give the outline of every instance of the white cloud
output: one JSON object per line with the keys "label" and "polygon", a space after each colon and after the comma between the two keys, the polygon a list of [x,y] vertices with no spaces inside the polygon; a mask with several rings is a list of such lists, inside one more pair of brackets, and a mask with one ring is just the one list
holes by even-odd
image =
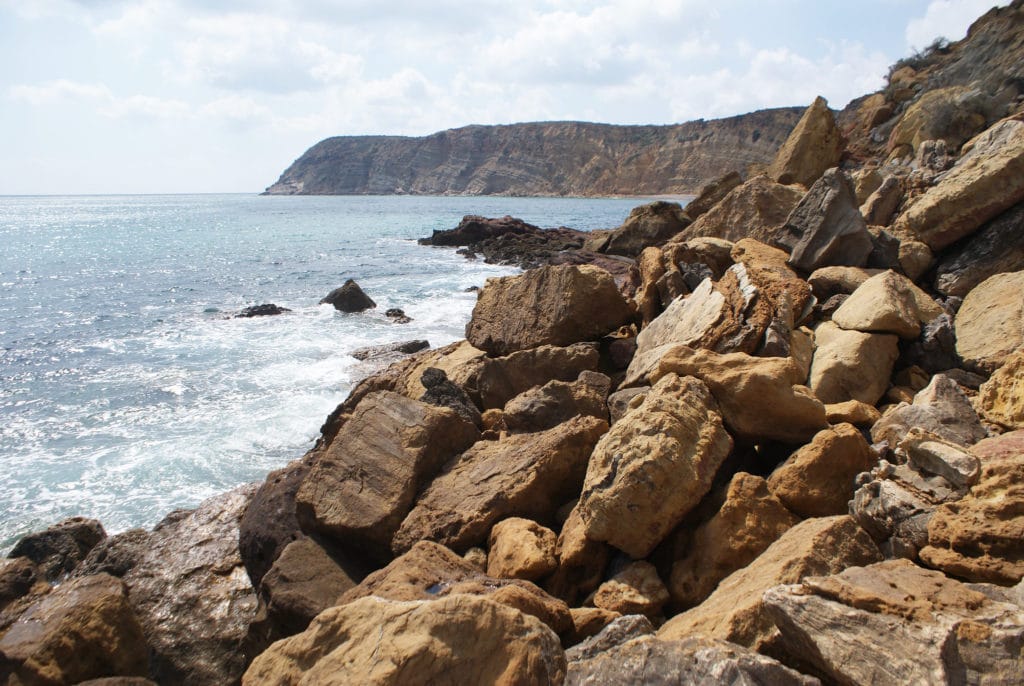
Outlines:
{"label": "white cloud", "polygon": [[933,0],[928,6],[923,17],[913,18],[908,24],[906,31],[907,48],[919,50],[928,46],[937,38],[945,38],[952,41],[963,39],[971,23],[994,6],[1000,6],[1008,3],[992,0]]}
{"label": "white cloud", "polygon": [[9,97],[16,102],[23,102],[36,106],[55,104],[64,102],[82,100],[108,100],[113,97],[108,87],[102,84],[95,84],[80,83],[64,79],[59,79],[42,85],[14,85],[9,90]]}

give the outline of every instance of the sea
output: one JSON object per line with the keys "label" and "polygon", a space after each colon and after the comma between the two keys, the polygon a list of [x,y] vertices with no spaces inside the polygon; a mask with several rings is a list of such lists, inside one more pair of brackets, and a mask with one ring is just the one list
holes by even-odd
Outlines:
{"label": "sea", "polygon": [[[564,226],[585,230],[616,227],[642,199],[604,199],[463,197],[292,197],[231,195],[0,197],[0,553],[6,554],[19,537],[75,514],[99,519],[109,533],[154,525],[173,509],[194,507],[207,497],[255,481],[310,449],[326,416],[374,366],[349,355],[361,347],[420,338],[437,348],[462,337],[477,296],[467,289],[518,270],[467,259],[448,248],[419,246],[415,239],[456,226],[464,215],[515,216],[543,227]],[[379,307],[362,314],[343,314],[318,301],[349,278],[355,279]],[[264,303],[290,308],[290,314],[249,319],[232,317],[245,307]],[[397,325],[383,315],[390,307],[402,308],[413,322]]]}

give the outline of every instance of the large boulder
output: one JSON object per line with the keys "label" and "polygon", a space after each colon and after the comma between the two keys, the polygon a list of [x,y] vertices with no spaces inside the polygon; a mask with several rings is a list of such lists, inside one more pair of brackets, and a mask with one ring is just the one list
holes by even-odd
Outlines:
{"label": "large boulder", "polygon": [[342,286],[332,291],[321,300],[319,304],[329,304],[339,311],[347,313],[355,313],[375,308],[376,304],[361,288],[354,280],[348,279]]}
{"label": "large boulder", "polygon": [[780,630],[783,651],[810,665],[831,682],[843,684],[920,683],[942,684],[961,683],[1008,684],[1018,682],[1024,666],[1020,645],[1024,640],[1024,608],[996,597],[987,589],[969,586],[903,560],[891,560],[865,567],[851,567],[834,576],[806,578],[802,583],[774,588],[764,594],[764,605]]}
{"label": "large boulder", "polygon": [[761,651],[778,642],[778,633],[762,602],[763,592],[778,584],[795,583],[808,576],[836,573],[850,566],[870,564],[882,559],[872,539],[848,515],[806,520],[789,529],[750,564],[725,578],[710,597],[698,606],[676,616],[663,625],[657,634],[660,639],[675,640],[699,634],[730,641]]}
{"label": "large boulder", "polygon": [[298,490],[310,469],[310,459],[303,458],[292,462],[280,469],[270,472],[251,500],[240,522],[239,548],[242,559],[254,587],[258,588],[263,577],[287,545],[303,535],[295,512],[295,500]]}
{"label": "large boulder", "polygon": [[491,529],[488,543],[487,572],[491,577],[506,578],[515,578],[533,581],[546,576],[557,568],[556,550],[557,536],[553,531],[530,520],[517,517],[511,517],[500,522]]}
{"label": "large boulder", "polygon": [[368,552],[388,556],[392,538],[411,507],[416,496],[450,458],[468,448],[480,437],[474,424],[450,409],[430,405],[386,391],[366,396],[324,454],[317,458],[296,495],[296,514],[307,531],[316,531],[351,545],[366,546]]}
{"label": "large boulder", "polygon": [[656,201],[651,203],[634,208],[621,226],[613,231],[603,249],[605,253],[635,257],[647,246],[658,246],[684,230],[690,222],[679,203],[663,201]]}
{"label": "large boulder", "polygon": [[706,494],[718,469],[732,449],[732,440],[723,427],[717,404],[705,385],[696,379],[667,373],[649,392],[640,406],[623,417],[597,444],[590,459],[579,505],[588,538],[609,543],[635,558],[644,558]]}
{"label": "large boulder", "polygon": [[699,237],[711,237],[734,241],[749,237],[771,245],[778,234],[778,227],[784,223],[788,215],[804,195],[804,190],[798,186],[790,186],[776,183],[765,175],[753,177],[730,191],[724,198],[697,219],[672,241],[681,243]]}
{"label": "large boulder", "polygon": [[888,152],[902,152],[909,149],[913,155],[925,141],[943,140],[952,151],[956,151],[969,139],[983,130],[986,122],[987,99],[980,90],[961,85],[932,89],[924,93],[908,107],[892,130],[887,145]]}
{"label": "large boulder", "polygon": [[47,580],[55,581],[73,570],[97,544],[107,537],[100,521],[83,517],[72,517],[41,531],[26,535],[17,542],[9,554],[10,558],[25,557],[34,562]]}
{"label": "large boulder", "polygon": [[768,170],[768,176],[782,184],[800,184],[809,188],[828,169],[836,166],[841,158],[845,142],[826,100],[819,96],[806,110],[786,141],[778,151]]}
{"label": "large boulder", "polygon": [[581,515],[578,501],[563,524],[557,540],[555,551],[559,566],[544,586],[547,591],[573,605],[596,589],[604,577],[605,567],[610,557],[611,549],[607,544],[590,539],[586,534],[586,524]]}
{"label": "large boulder", "polygon": [[872,440],[876,443],[885,441],[891,446],[898,444],[911,428],[917,427],[930,432],[943,439],[962,446],[970,446],[987,436],[987,432],[981,423],[970,401],[956,383],[946,375],[939,374],[934,376],[927,386],[916,394],[912,404],[901,403],[886,410],[882,417],[871,429]]}
{"label": "large boulder", "polygon": [[980,387],[976,405],[984,419],[1007,429],[1024,429],[1024,348],[1010,356],[1000,368],[984,383]]}
{"label": "large boulder", "polygon": [[503,408],[508,401],[523,392],[554,380],[563,381],[575,381],[583,371],[595,371],[600,363],[600,355],[596,345],[580,343],[564,347],[549,345],[521,351],[500,358],[487,358],[481,361],[476,376],[477,393],[482,409]]}
{"label": "large boulder", "polygon": [[353,683],[372,685],[452,685],[487,683],[528,686],[561,683],[565,673],[565,658],[557,636],[539,620],[486,598],[457,594],[436,600],[402,602],[370,597],[324,611],[304,633],[278,642],[257,658],[244,675],[242,684]]}
{"label": "large boulder", "polygon": [[550,521],[556,509],[578,492],[586,472],[587,461],[599,437],[607,431],[607,422],[593,417],[578,417],[544,432],[511,435],[500,441],[481,441],[448,464],[442,472],[421,494],[393,539],[392,547],[395,553],[405,552],[420,540],[437,541],[459,552],[483,543],[493,524],[507,516],[522,516],[542,522]]}
{"label": "large boulder", "polygon": [[817,180],[789,215],[776,242],[787,248],[790,253],[789,264],[797,269],[808,273],[825,266],[864,266],[872,249],[872,240],[858,206],[853,185],[847,176],[837,168],[831,168]]}
{"label": "large boulder", "polygon": [[939,250],[976,231],[985,223],[1024,199],[1024,121],[1012,118],[999,122],[966,144],[962,156],[955,165],[938,183],[916,199],[893,223],[894,230],[900,235],[916,236],[933,250]]}
{"label": "large boulder", "polygon": [[239,553],[239,521],[259,484],[249,484],[206,500],[195,511],[174,513],[152,531],[143,556],[124,577],[132,604],[143,628],[150,650],[150,675],[158,682],[220,685],[237,681],[247,665],[242,645],[258,603]]}
{"label": "large boulder", "polygon": [[30,607],[0,638],[0,682],[13,685],[74,684],[93,678],[108,676],[143,676],[147,674],[147,647],[142,628],[133,612],[122,581],[108,575],[101,574],[68,581]]}
{"label": "large boulder", "polygon": [[535,387],[520,394],[505,404],[503,415],[507,428],[512,431],[539,431],[549,429],[578,415],[592,416],[608,420],[608,411],[606,403],[611,382],[609,377],[597,372],[583,371],[575,382],[552,380],[540,387]]}
{"label": "large boulder", "polygon": [[994,275],[987,279],[970,291],[955,316],[956,351],[968,366],[990,372],[1002,364],[1014,352],[1024,347],[1024,298],[1020,297],[1024,289],[1024,271]]}
{"label": "large boulder", "polygon": [[684,208],[684,214],[690,221],[695,220],[708,211],[724,198],[734,188],[742,184],[742,177],[738,172],[732,171],[705,184],[698,193]]}
{"label": "large boulder", "polygon": [[596,340],[630,320],[633,315],[632,309],[620,293],[612,276],[600,268],[589,266],[562,265],[537,268],[520,275],[489,279],[479,297],[466,330],[466,338],[474,346],[494,356],[501,356],[543,345],[567,346],[573,343]]}
{"label": "large boulder", "polygon": [[661,613],[662,608],[669,599],[669,593],[653,564],[642,560],[629,563],[601,585],[594,594],[593,603],[598,608],[616,612],[626,615],[641,614],[650,618],[657,618]]}
{"label": "large boulder", "polygon": [[935,289],[948,296],[964,297],[976,286],[986,279],[1000,273],[1024,270],[1024,203],[1020,203],[992,220],[963,243],[952,247],[945,252],[936,267]]}
{"label": "large boulder", "polygon": [[873,405],[884,395],[889,386],[890,377],[899,354],[898,337],[892,334],[870,333],[844,329],[831,322],[824,322],[815,329],[815,349],[810,370],[809,384],[818,398],[824,403],[831,404],[854,400]]}
{"label": "large boulder", "polygon": [[832,321],[843,329],[877,333],[892,333],[909,340],[917,339],[921,332],[922,326],[943,313],[942,307],[905,277],[889,270],[866,279],[832,315]]}

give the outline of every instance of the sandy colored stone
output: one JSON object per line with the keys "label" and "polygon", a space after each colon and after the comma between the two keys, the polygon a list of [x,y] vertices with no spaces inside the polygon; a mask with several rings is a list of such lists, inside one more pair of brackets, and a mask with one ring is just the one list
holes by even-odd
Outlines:
{"label": "sandy colored stone", "polygon": [[555,551],[557,539],[555,533],[531,520],[517,517],[513,517],[501,521],[492,527],[489,539],[489,551],[487,559],[487,572],[491,577],[524,579],[533,581],[543,577],[552,572],[557,566]]}
{"label": "sandy colored stone", "polygon": [[395,601],[372,597],[330,609],[319,615],[305,632],[278,642],[255,659],[241,683],[255,686],[304,683],[342,686],[355,683],[381,685],[448,684],[454,686],[477,683],[530,686],[562,682],[566,662],[557,636],[539,620],[485,598],[457,595],[430,601]]}
{"label": "sandy colored stone", "polygon": [[542,346],[528,350],[520,351],[504,357],[483,359],[475,378],[476,387],[470,395],[478,395],[482,409],[502,408],[510,399],[536,386],[541,386],[553,380],[574,381],[584,370],[596,370],[601,359],[596,345],[582,343],[564,347],[556,346]]}
{"label": "sandy colored stone", "polygon": [[597,444],[590,459],[579,505],[588,538],[609,543],[636,558],[645,557],[706,494],[719,467],[732,449],[732,440],[724,428],[714,399],[705,385],[696,379],[668,374],[655,384],[640,406],[623,417]]}
{"label": "sandy colored stone", "polygon": [[809,188],[827,169],[837,166],[844,148],[845,142],[826,100],[819,96],[805,111],[800,120],[778,152],[768,170],[768,176],[783,184],[797,183]]}
{"label": "sandy colored stone", "polygon": [[873,276],[860,285],[853,293],[832,315],[832,321],[843,329],[877,333],[893,333],[904,339],[916,339],[920,334],[922,325],[943,313],[942,307],[905,277],[890,270]]}
{"label": "sandy colored stone", "polygon": [[621,617],[620,613],[610,610],[594,607],[570,608],[573,624],[573,629],[567,643],[573,645],[598,634],[615,620]]}
{"label": "sandy colored stone", "polygon": [[955,488],[966,489],[972,486],[977,480],[980,470],[980,461],[965,448],[942,438],[919,427],[912,427],[898,445],[898,450],[907,457],[908,463],[919,470],[940,476]]}
{"label": "sandy colored stone", "polygon": [[943,140],[954,151],[959,149],[966,141],[984,128],[986,121],[983,104],[985,99],[980,90],[963,85],[955,85],[926,91],[909,106],[897,122],[890,135],[886,148],[890,152],[901,146],[908,146],[916,152],[924,141]]}
{"label": "sandy colored stone", "polygon": [[608,421],[607,398],[611,383],[609,377],[594,371],[583,371],[575,381],[569,382],[553,380],[540,387],[535,387],[520,394],[506,403],[503,413],[505,426],[511,431],[537,431],[549,429],[578,415],[594,416]]}
{"label": "sandy colored stone", "polygon": [[640,277],[640,284],[634,297],[637,309],[640,316],[642,326],[646,327],[662,310],[662,298],[657,283],[665,274],[666,270],[663,253],[660,248],[651,246],[644,249],[637,257],[637,267]]}
{"label": "sandy colored stone", "polygon": [[689,225],[690,221],[679,202],[655,201],[633,209],[621,226],[612,231],[602,252],[636,258],[647,246],[658,246],[682,231]]}
{"label": "sandy colored stone", "polygon": [[970,446],[987,436],[987,431],[982,425],[970,401],[956,383],[946,375],[936,374],[926,388],[915,394],[912,404],[903,403],[888,408],[871,429],[872,442],[886,441],[892,446],[898,444],[912,428],[917,427],[930,432],[943,439],[962,446]]}
{"label": "sandy colored stone", "polygon": [[578,501],[574,506],[563,524],[556,543],[556,556],[558,560],[558,568],[546,582],[545,590],[573,605],[594,591],[604,578],[604,571],[612,550],[606,543],[590,539],[586,534],[586,525],[580,513]]}
{"label": "sandy colored stone", "polygon": [[1021,296],[1024,291],[1024,271],[996,275],[988,278],[968,293],[955,317],[956,349],[966,364],[991,372],[1005,362],[1011,354],[1024,347],[1024,300]]}
{"label": "sandy colored stone", "polygon": [[777,234],[778,227],[784,223],[788,215],[804,195],[804,189],[799,186],[791,186],[777,183],[763,174],[751,178],[728,193],[722,200],[687,227],[673,242],[681,242],[700,237],[712,237],[735,241],[745,238],[752,238],[768,244],[773,242]]}
{"label": "sandy colored stone", "polygon": [[861,202],[859,211],[868,225],[888,226],[904,194],[902,181],[899,177],[892,175],[885,178],[878,188],[873,191],[870,196]]}
{"label": "sandy colored stone", "polygon": [[856,426],[869,428],[881,417],[881,413],[873,406],[858,400],[851,400],[843,402],[825,405],[827,419],[830,424],[849,423]]}
{"label": "sandy colored stone", "polygon": [[839,424],[817,433],[812,441],[800,448],[772,473],[767,482],[769,490],[791,511],[803,517],[821,517],[847,513],[847,502],[852,498],[855,490],[855,479],[858,474],[870,470],[877,462],[877,456],[871,449],[859,430],[851,424]]}
{"label": "sandy colored stone", "polygon": [[763,592],[778,584],[795,583],[808,576],[836,573],[850,566],[870,564],[882,559],[872,539],[847,515],[806,520],[791,528],[751,563],[724,579],[712,595],[700,605],[670,619],[658,632],[658,637],[665,640],[678,640],[694,634],[701,634],[734,642],[760,651],[778,640],[778,633],[762,602]]}
{"label": "sandy colored stone", "polygon": [[916,282],[927,273],[934,262],[935,258],[933,251],[923,242],[911,240],[901,240],[897,255],[902,272],[911,280]]}
{"label": "sandy colored stone", "polygon": [[807,279],[815,297],[822,303],[837,294],[851,294],[862,284],[874,275],[881,273],[881,270],[847,266],[827,266],[814,270]]}
{"label": "sandy colored stone", "polygon": [[626,615],[641,614],[650,618],[657,617],[665,603],[669,600],[669,592],[660,578],[654,565],[645,561],[636,561],[630,563],[604,583],[597,589],[593,601],[596,607]]}
{"label": "sandy colored stone", "polygon": [[898,337],[892,334],[870,333],[844,329],[832,322],[824,322],[815,329],[815,340],[816,348],[811,367],[809,383],[815,394],[824,403],[833,404],[855,399],[872,406],[883,396],[888,388],[893,367],[899,354]]}
{"label": "sandy colored stone", "polygon": [[1008,357],[1004,363],[979,389],[977,405],[984,419],[1008,429],[1024,429],[1024,348]]}
{"label": "sandy colored stone", "polygon": [[684,212],[689,219],[695,220],[713,207],[719,202],[733,189],[742,184],[742,176],[736,171],[731,171],[705,184],[695,197],[685,205]]}
{"label": "sandy colored stone", "polygon": [[765,479],[743,472],[737,472],[730,481],[723,504],[712,518],[699,526],[693,534],[687,556],[673,563],[669,587],[674,602],[683,607],[691,607],[704,601],[714,590],[721,580],[750,563],[787,530],[800,520],[769,491]]}

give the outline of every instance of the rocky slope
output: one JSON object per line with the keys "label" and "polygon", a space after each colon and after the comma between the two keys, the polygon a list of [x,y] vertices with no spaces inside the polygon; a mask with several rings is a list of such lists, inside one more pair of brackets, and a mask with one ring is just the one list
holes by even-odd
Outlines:
{"label": "rocky slope", "polygon": [[621,126],[573,122],[528,123],[500,126],[468,126],[418,138],[391,136],[350,136],[329,138],[315,145],[294,162],[266,192],[270,194],[458,194],[471,195],[578,196],[669,194],[692,194],[708,180],[735,169],[745,173],[749,166],[767,164],[801,114],[797,107],[761,111],[720,120],[690,122],[671,126]]}

